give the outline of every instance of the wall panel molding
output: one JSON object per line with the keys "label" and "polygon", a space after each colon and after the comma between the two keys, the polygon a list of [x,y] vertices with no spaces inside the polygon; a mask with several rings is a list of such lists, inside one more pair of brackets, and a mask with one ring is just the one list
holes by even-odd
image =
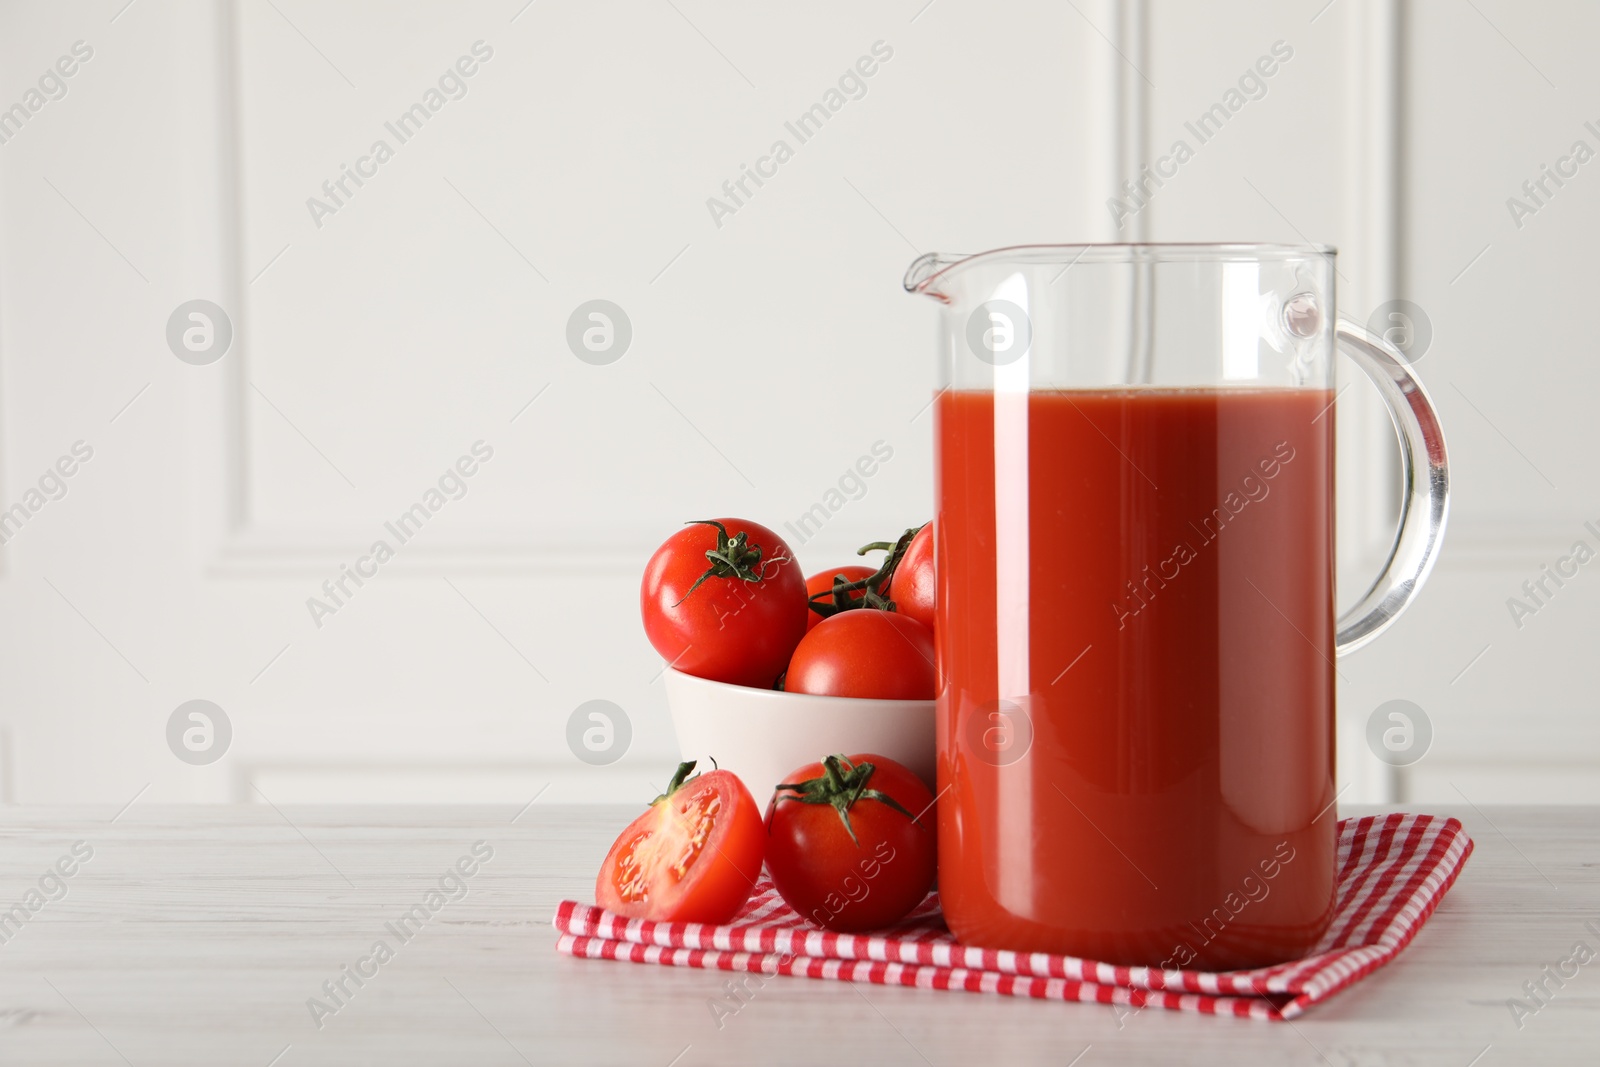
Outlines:
{"label": "wall panel molding", "polygon": [[[209,245],[196,251],[191,289],[210,294],[233,316],[234,346],[218,366],[222,374],[194,379],[189,392],[192,480],[196,490],[196,535],[207,578],[326,577],[366,552],[376,534],[327,526],[291,530],[263,522],[250,511],[248,490],[253,472],[249,430],[252,411],[253,315],[242,216],[246,201],[244,147],[242,0],[232,0],[197,13],[196,20],[211,20],[208,32],[215,45],[193,68],[194,127],[197,232],[216,235]],[[576,543],[579,531],[573,531],[573,545],[549,544],[549,533],[530,528],[471,536],[430,534],[425,543],[404,547],[384,573],[420,577],[473,572],[514,576],[633,573],[638,565],[637,552],[595,550]]]}

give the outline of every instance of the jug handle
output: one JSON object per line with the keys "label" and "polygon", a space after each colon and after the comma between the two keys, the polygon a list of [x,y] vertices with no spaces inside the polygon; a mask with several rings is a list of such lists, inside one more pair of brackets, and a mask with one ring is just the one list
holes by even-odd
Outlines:
{"label": "jug handle", "polygon": [[1402,459],[1403,493],[1397,533],[1385,567],[1359,602],[1336,621],[1336,655],[1343,656],[1369,643],[1393,623],[1420,590],[1437,558],[1448,516],[1449,484],[1446,446],[1436,411],[1424,387],[1395,346],[1342,316],[1335,323],[1336,346],[1355,361],[1376,385],[1398,433]]}

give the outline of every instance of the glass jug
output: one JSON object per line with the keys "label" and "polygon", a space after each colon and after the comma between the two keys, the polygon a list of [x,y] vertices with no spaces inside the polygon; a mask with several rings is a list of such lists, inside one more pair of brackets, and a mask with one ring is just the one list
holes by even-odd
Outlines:
{"label": "glass jug", "polygon": [[[1431,402],[1398,350],[1335,313],[1334,250],[1320,246],[1150,245],[1019,246],[961,258],[926,255],[911,265],[904,287],[938,301],[940,378],[936,404],[939,888],[947,924],[963,943],[998,949],[1062,953],[1119,964],[1225,970],[1303,957],[1331,922],[1335,890],[1334,659],[1377,637],[1416,595],[1436,556],[1448,512],[1445,443]],[[1405,478],[1399,533],[1385,570],[1351,612],[1334,619],[1334,349],[1351,356],[1376,382],[1400,433]]]}

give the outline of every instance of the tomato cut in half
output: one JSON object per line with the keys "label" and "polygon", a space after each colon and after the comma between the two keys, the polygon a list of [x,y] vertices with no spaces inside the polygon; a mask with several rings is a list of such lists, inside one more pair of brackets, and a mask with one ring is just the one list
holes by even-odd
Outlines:
{"label": "tomato cut in half", "polygon": [[761,869],[765,845],[763,819],[748,788],[730,771],[721,770],[690,777],[695,761],[682,763],[666,791],[613,842],[596,881],[596,901],[603,909],[629,918],[718,924],[730,921],[749,898]]}

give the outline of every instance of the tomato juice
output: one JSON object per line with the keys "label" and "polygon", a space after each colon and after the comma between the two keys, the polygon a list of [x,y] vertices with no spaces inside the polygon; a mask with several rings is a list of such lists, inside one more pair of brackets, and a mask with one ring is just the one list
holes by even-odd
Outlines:
{"label": "tomato juice", "polygon": [[1000,949],[1057,952],[1128,965],[1229,969],[1297,959],[1316,943],[1332,917],[1335,882],[1333,511],[1333,395],[1326,388],[1124,388],[945,392],[936,399],[937,478],[939,890],[950,930],[964,943]]}

